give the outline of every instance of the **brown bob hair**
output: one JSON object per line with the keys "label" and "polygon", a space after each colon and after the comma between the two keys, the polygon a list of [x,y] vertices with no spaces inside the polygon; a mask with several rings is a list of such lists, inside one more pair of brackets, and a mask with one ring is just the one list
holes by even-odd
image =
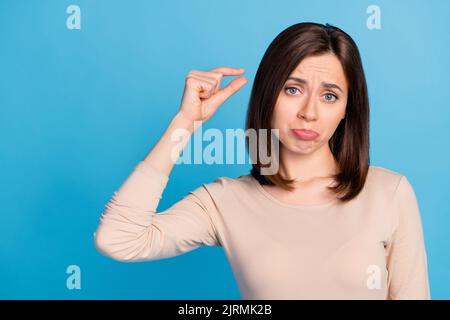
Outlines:
{"label": "brown bob hair", "polygon": [[[363,188],[369,168],[369,108],[368,93],[365,76],[358,48],[350,36],[340,29],[334,26],[307,22],[292,25],[280,33],[270,44],[261,61],[254,79],[246,119],[246,130],[253,129],[257,132],[261,129],[266,129],[268,133],[265,143],[269,156],[271,156],[271,145],[270,141],[272,134],[270,125],[276,101],[281,90],[288,77],[303,59],[309,56],[333,53],[341,63],[348,83],[348,97],[345,117],[340,123],[328,143],[331,151],[338,165],[339,172],[332,176],[336,184],[328,187],[337,197],[342,202],[346,202],[356,197]],[[260,184],[277,185],[287,190],[293,190],[292,184],[294,180],[284,178],[279,171],[272,175],[262,175],[260,169],[268,164],[261,164],[259,150],[252,162],[251,174]],[[246,141],[247,150],[249,148],[249,140],[247,136]]]}

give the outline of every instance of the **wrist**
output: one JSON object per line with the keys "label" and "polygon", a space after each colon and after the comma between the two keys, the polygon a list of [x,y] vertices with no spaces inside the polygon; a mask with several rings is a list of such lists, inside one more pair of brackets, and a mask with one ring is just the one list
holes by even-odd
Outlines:
{"label": "wrist", "polygon": [[173,120],[178,128],[183,128],[189,130],[191,133],[195,131],[202,123],[202,121],[198,120],[193,120],[189,118],[184,114],[180,111],[178,111],[174,117]]}

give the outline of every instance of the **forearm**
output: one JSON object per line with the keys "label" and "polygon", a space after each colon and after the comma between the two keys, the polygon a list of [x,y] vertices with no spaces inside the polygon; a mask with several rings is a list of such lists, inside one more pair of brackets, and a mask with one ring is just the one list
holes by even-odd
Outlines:
{"label": "forearm", "polygon": [[146,163],[150,165],[157,170],[163,173],[167,176],[169,176],[177,159],[178,159],[182,151],[188,142],[193,132],[197,129],[200,122],[194,122],[188,119],[178,112],[171,121],[168,127],[156,144],[143,160]]}

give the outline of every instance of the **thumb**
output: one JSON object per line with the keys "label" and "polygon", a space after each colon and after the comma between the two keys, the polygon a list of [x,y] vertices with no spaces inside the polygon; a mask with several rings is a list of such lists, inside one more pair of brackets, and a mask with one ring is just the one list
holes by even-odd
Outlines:
{"label": "thumb", "polygon": [[231,96],[235,93],[244,85],[249,81],[244,77],[240,77],[235,79],[234,79],[225,87],[210,97],[208,102],[207,103],[214,109],[218,108],[224,102]]}

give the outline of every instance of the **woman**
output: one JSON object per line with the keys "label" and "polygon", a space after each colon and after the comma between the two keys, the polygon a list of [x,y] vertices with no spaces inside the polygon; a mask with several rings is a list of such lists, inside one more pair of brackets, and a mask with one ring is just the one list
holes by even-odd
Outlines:
{"label": "woman", "polygon": [[[187,75],[181,107],[163,135],[148,155],[137,166],[106,206],[95,236],[95,245],[100,252],[119,261],[145,261],[173,257],[203,245],[222,246],[230,263],[243,299],[430,299],[426,253],[419,210],[414,191],[406,177],[384,168],[369,165],[369,105],[365,78],[358,48],[349,35],[336,27],[312,23],[300,23],[287,28],[273,40],[260,63],[253,86],[247,116],[246,129],[272,129],[280,143],[279,153],[269,149],[272,160],[280,163],[279,170],[271,174],[263,174],[264,163],[257,156],[250,174],[235,178],[221,177],[194,190],[168,209],[157,214],[156,209],[174,164],[173,154],[179,156],[187,141],[181,143],[171,138],[177,130],[188,130],[187,139],[196,129],[195,121],[207,121],[222,103],[241,88],[248,81],[242,76],[244,69],[221,67],[206,71],[192,71]],[[223,76],[239,76],[222,89],[220,85]]]}

